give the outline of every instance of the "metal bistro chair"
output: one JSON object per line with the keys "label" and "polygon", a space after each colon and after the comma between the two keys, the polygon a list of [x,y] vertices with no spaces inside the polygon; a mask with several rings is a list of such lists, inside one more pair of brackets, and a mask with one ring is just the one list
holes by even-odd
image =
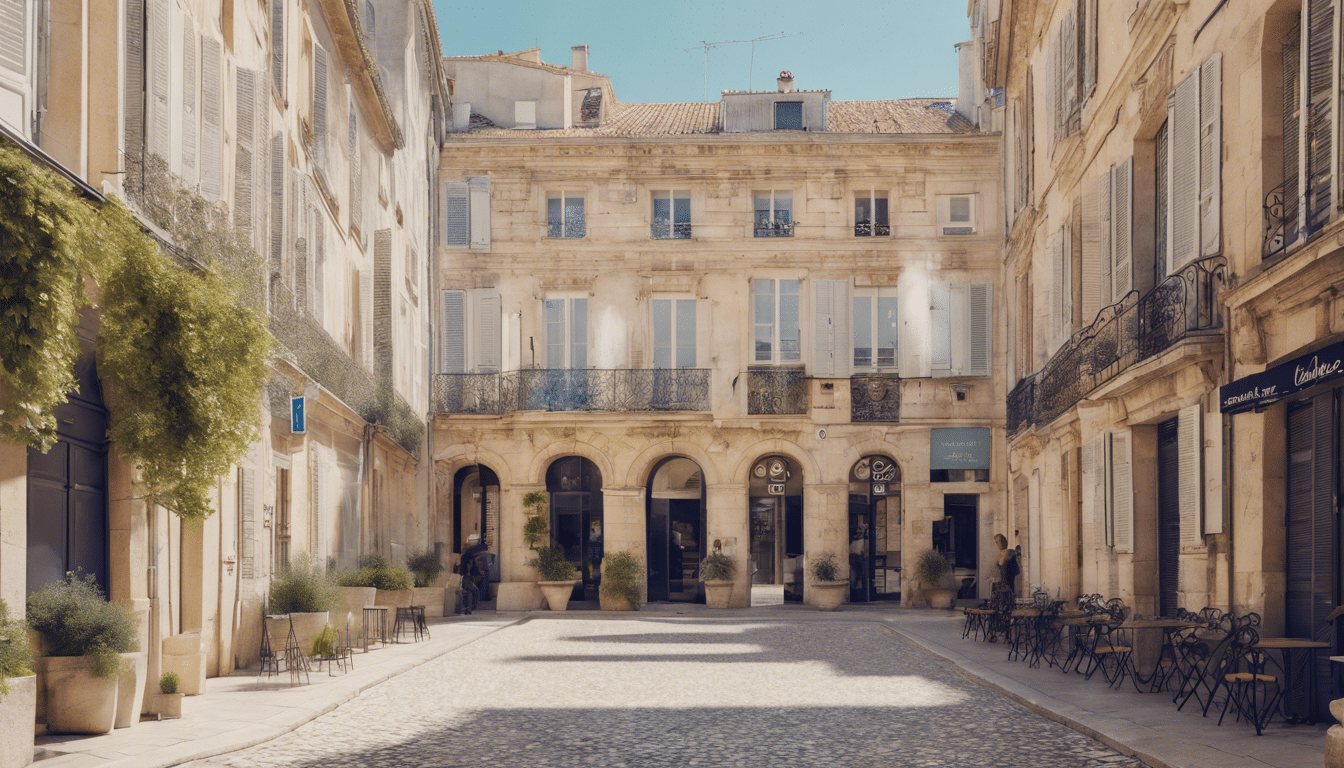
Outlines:
{"label": "metal bistro chair", "polygon": [[1264,727],[1272,717],[1283,694],[1281,682],[1277,676],[1265,673],[1268,652],[1254,648],[1259,641],[1258,631],[1248,623],[1235,630],[1229,645],[1227,657],[1228,661],[1221,682],[1229,690],[1219,720],[1220,726],[1230,704],[1236,709],[1238,720],[1243,716],[1254,725],[1257,737],[1261,735]]}
{"label": "metal bistro chair", "polygon": [[1108,603],[1109,622],[1096,625],[1091,652],[1091,661],[1084,679],[1089,679],[1099,669],[1111,687],[1119,688],[1126,676],[1131,678],[1138,691],[1138,686],[1132,660],[1133,644],[1120,626],[1129,618],[1131,611],[1116,599]]}
{"label": "metal bistro chair", "polygon": [[1228,661],[1227,654],[1235,636],[1232,616],[1225,615],[1212,626],[1198,633],[1197,638],[1185,651],[1187,667],[1173,701],[1178,702],[1178,711],[1182,710],[1191,698],[1195,698],[1205,716],[1213,704],[1223,682],[1219,677],[1227,671]]}

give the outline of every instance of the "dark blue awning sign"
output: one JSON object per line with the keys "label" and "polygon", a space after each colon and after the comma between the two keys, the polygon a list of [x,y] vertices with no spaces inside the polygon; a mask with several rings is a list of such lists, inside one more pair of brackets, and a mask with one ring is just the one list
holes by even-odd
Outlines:
{"label": "dark blue awning sign", "polygon": [[1224,413],[1238,413],[1262,407],[1322,383],[1344,375],[1344,342],[1337,342],[1318,351],[1301,356],[1260,373],[1247,376],[1220,388],[1220,410]]}

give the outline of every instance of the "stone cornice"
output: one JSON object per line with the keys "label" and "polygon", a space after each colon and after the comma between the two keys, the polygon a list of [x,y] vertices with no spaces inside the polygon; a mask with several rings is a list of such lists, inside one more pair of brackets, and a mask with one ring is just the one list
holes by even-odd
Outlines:
{"label": "stone cornice", "polygon": [[365,116],[372,134],[387,154],[404,147],[403,138],[380,80],[376,60],[364,43],[357,0],[318,0],[329,28],[337,44],[342,61],[348,65],[352,78],[352,85],[365,103],[377,105],[378,109]]}
{"label": "stone cornice", "polygon": [[[520,146],[547,147],[654,145],[665,146],[728,145],[805,146],[850,145],[933,146],[939,145],[968,146],[992,146],[997,150],[1003,141],[1001,133],[955,134],[854,134],[826,132],[805,133],[782,138],[774,132],[748,133],[697,134],[662,136],[563,136],[547,137],[544,131],[518,131],[516,136],[485,135],[475,136],[469,133],[451,134],[444,151],[455,145],[469,145],[475,147],[487,145],[515,148]],[[338,0],[323,0],[330,3]]]}

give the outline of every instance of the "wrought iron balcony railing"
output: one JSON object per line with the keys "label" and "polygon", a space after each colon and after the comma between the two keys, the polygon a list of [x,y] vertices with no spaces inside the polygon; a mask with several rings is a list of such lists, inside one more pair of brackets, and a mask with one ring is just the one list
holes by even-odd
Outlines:
{"label": "wrought iron balcony railing", "polygon": [[434,377],[433,406],[436,413],[500,415],[525,410],[556,411],[654,412],[661,411],[706,411],[710,409],[710,371],[706,369],[528,369],[501,373],[438,374]]}
{"label": "wrought iron balcony railing", "polygon": [[748,415],[798,415],[808,413],[809,402],[806,373],[802,368],[762,368],[749,368],[747,377],[748,393]]}
{"label": "wrought iron balcony railing", "polygon": [[1285,184],[1280,184],[1266,195],[1263,205],[1265,224],[1265,230],[1262,248],[1262,258],[1268,258],[1283,252],[1296,237],[1296,226],[1295,217],[1285,204]]}
{"label": "wrought iron balcony railing", "polygon": [[895,376],[881,375],[856,375],[850,378],[851,396],[851,422],[898,422],[900,413],[900,399],[899,378]]}
{"label": "wrought iron balcony railing", "polygon": [[777,219],[764,219],[757,221],[754,227],[754,237],[758,238],[769,237],[793,237],[795,227],[793,222],[775,218]]}
{"label": "wrought iron balcony railing", "polygon": [[665,219],[659,218],[653,221],[651,225],[651,239],[690,239],[692,235],[692,223],[683,222],[673,223]]}
{"label": "wrought iron balcony railing", "polygon": [[1091,325],[1075,334],[1040,371],[1017,385],[1009,397],[1008,432],[1013,434],[1030,424],[1043,424],[1052,421],[1097,388],[1132,366],[1158,354],[1186,338],[1216,331],[1223,326],[1218,296],[1226,282],[1226,260],[1220,256],[1194,262],[1168,278],[1143,297],[1132,291],[1121,301],[1102,310]]}

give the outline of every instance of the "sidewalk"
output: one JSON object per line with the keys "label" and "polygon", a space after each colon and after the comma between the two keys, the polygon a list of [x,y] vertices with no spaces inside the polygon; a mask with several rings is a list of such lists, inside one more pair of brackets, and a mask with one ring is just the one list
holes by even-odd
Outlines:
{"label": "sidewalk", "polygon": [[101,736],[44,736],[37,740],[39,768],[161,768],[229,752],[271,740],[339,706],[364,690],[428,661],[523,620],[527,616],[516,614],[496,616],[487,614],[479,618],[430,620],[431,640],[418,643],[393,644],[367,653],[355,651],[354,670],[329,676],[326,668],[311,673],[311,684],[290,686],[288,673],[266,678],[240,670],[230,677],[208,679],[206,694],[184,698],[182,719],[157,721],[151,720]]}
{"label": "sidewalk", "polygon": [[1285,726],[1277,717],[1258,738],[1249,724],[1236,722],[1231,713],[1219,728],[1216,711],[1203,718],[1193,701],[1179,713],[1168,695],[1109,689],[1099,674],[1089,681],[1077,674],[1066,674],[1048,667],[1030,669],[1024,661],[1006,661],[1007,648],[1002,644],[960,638],[964,619],[941,612],[899,611],[885,618],[895,632],[958,665],[964,672],[1041,715],[1071,727],[1156,768],[1317,768],[1323,764],[1326,724],[1311,726]]}

